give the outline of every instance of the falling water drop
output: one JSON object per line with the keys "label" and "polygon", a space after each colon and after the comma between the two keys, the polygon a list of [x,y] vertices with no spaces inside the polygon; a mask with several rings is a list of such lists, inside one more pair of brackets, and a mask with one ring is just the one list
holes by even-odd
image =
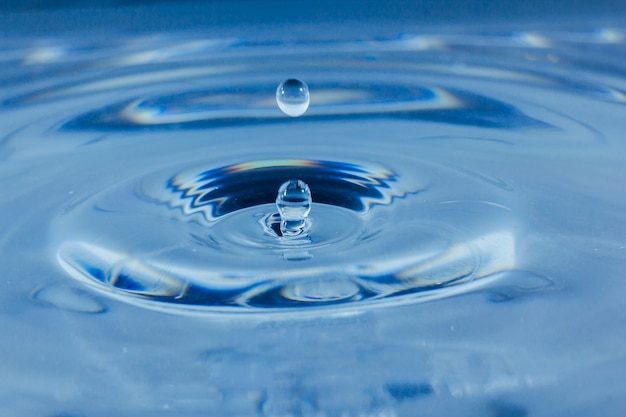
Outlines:
{"label": "falling water drop", "polygon": [[310,96],[307,84],[300,80],[296,79],[288,79],[279,85],[276,92],[276,100],[278,105],[282,112],[291,117],[298,117],[305,113],[309,106]]}
{"label": "falling water drop", "polygon": [[301,235],[305,231],[307,218],[310,212],[312,199],[310,190],[307,184],[300,180],[289,180],[280,186],[276,200],[276,205],[281,219],[280,224],[280,229],[283,236],[288,237]]}

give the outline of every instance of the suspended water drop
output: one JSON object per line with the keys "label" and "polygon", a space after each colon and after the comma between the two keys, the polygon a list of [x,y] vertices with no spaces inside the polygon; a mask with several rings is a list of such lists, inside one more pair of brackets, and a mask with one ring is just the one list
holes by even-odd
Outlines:
{"label": "suspended water drop", "polygon": [[282,112],[291,117],[298,117],[305,113],[309,106],[310,96],[307,84],[300,80],[296,79],[288,79],[279,85],[276,92],[276,100],[278,105]]}
{"label": "suspended water drop", "polygon": [[310,212],[312,199],[310,190],[307,184],[300,180],[289,180],[280,186],[276,200],[276,205],[281,219],[280,228],[282,235],[287,237],[300,235],[304,232],[307,218]]}

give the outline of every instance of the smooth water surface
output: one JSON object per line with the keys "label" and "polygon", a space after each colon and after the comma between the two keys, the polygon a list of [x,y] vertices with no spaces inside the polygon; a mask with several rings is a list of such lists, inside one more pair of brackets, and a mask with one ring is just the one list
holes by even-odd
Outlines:
{"label": "smooth water surface", "polygon": [[[626,318],[623,273],[626,267],[626,27],[606,18],[588,23],[456,25],[353,26],[353,31],[250,27],[245,36],[225,30],[79,36],[17,36],[0,40],[0,210],[0,329],[4,335],[0,350],[0,403],[7,416],[205,416],[490,416],[619,415],[626,410]],[[300,88],[303,80],[307,98],[294,103],[281,101],[280,88]]]}

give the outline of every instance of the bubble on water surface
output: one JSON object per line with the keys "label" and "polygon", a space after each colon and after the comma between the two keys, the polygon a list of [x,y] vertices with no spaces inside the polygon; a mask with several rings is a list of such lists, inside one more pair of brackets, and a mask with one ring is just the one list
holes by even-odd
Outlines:
{"label": "bubble on water surface", "polygon": [[300,80],[291,78],[285,81],[279,85],[276,91],[276,101],[282,112],[291,117],[298,117],[305,113],[309,106],[310,98],[309,90],[307,84]]}

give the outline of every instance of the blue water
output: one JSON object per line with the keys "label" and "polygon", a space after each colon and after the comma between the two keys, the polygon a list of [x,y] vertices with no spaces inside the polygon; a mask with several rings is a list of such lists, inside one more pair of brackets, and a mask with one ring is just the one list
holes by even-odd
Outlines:
{"label": "blue water", "polygon": [[[626,30],[622,11],[589,15],[587,3],[555,23],[552,5],[533,10],[489,4],[468,10],[422,4],[407,14],[395,9],[342,9],[335,16],[328,4],[304,7],[305,16],[248,3],[249,8],[231,10],[226,2],[176,7],[168,5],[0,13],[6,36],[0,39],[0,249],[0,414],[10,416],[78,417],[123,416],[193,416],[326,417],[622,415],[626,410],[626,325],[624,272],[626,265],[626,110]],[[280,184],[298,179],[309,187],[295,235],[286,236]],[[299,118],[285,115],[276,103],[277,86],[291,78],[307,83],[311,104]]]}

